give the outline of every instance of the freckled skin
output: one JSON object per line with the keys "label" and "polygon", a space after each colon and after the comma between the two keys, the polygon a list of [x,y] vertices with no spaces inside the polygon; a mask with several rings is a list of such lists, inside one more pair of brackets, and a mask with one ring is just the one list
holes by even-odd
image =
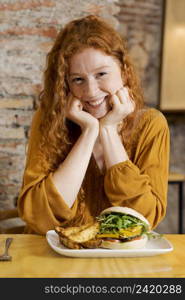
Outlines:
{"label": "freckled skin", "polygon": [[[71,93],[82,102],[83,109],[91,114],[95,118],[99,119],[105,116],[111,108],[109,101],[109,96],[113,94],[123,86],[123,83],[121,75],[121,70],[119,64],[114,57],[110,56],[99,50],[92,48],[87,48],[80,52],[73,55],[69,62],[69,74],[68,81]],[[103,102],[95,107],[96,106],[89,105],[98,100],[102,100]]]}

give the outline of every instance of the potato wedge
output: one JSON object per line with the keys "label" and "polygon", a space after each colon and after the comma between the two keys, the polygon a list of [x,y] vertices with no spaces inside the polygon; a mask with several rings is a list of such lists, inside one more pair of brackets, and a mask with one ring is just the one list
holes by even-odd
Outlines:
{"label": "potato wedge", "polygon": [[97,238],[98,239],[92,239],[86,242],[80,244],[85,248],[87,248],[91,249],[95,248],[99,248],[100,244],[101,246],[102,240]]}
{"label": "potato wedge", "polygon": [[88,241],[94,238],[95,238],[95,237],[99,230],[99,223],[97,222],[96,221],[93,225],[89,226],[85,229],[76,233],[72,234],[69,236],[70,240],[71,240],[78,243],[83,243]]}
{"label": "potato wedge", "polygon": [[68,237],[81,231],[82,231],[87,228],[94,224],[93,222],[89,223],[88,223],[84,225],[80,226],[66,227],[68,228],[61,227],[59,226],[55,227],[55,230],[59,235],[60,236]]}
{"label": "potato wedge", "polygon": [[80,226],[75,226],[66,228],[58,226],[54,228],[59,237],[61,243],[68,248],[72,249],[91,248],[97,248],[101,243],[101,239],[96,239],[96,236],[99,231],[99,222],[93,222]]}
{"label": "potato wedge", "polygon": [[83,247],[78,243],[74,242],[69,239],[70,238],[60,236],[59,238],[61,243],[66,247],[72,249],[80,249]]}

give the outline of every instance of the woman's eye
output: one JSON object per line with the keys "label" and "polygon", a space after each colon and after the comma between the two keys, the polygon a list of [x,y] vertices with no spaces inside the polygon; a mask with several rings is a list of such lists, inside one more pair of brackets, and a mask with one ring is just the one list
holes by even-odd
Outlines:
{"label": "woman's eye", "polygon": [[73,83],[77,83],[78,84],[82,83],[83,79],[81,78],[73,78],[72,81]]}
{"label": "woman's eye", "polygon": [[97,76],[102,77],[108,73],[104,72],[101,72],[97,74],[99,75]]}

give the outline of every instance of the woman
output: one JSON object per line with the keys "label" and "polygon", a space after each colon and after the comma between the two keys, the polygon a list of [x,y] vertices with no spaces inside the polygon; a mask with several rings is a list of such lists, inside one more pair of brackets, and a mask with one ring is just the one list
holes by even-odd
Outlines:
{"label": "woman", "polygon": [[144,107],[141,89],[128,55],[125,44],[120,35],[103,20],[95,16],[88,16],[71,22],[59,33],[53,46],[47,57],[47,67],[44,75],[44,88],[40,96],[41,103],[33,118],[22,188],[19,195],[18,206],[20,215],[27,224],[26,232],[33,232],[43,234],[57,226],[80,225],[90,221],[94,218],[104,209],[111,206],[125,206],[133,208],[144,215],[154,229],[165,215],[166,207],[169,154],[169,132],[166,120],[160,112],[153,108]]}

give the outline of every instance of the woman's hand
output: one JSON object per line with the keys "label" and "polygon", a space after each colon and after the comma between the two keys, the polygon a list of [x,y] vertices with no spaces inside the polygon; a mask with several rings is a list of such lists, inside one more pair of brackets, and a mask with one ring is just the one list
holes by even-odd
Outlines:
{"label": "woman's hand", "polygon": [[99,123],[97,119],[87,112],[86,113],[83,109],[83,106],[80,100],[76,98],[71,94],[70,94],[68,99],[67,108],[67,113],[66,117],[71,120],[77,124],[81,127],[82,131],[88,128],[93,129],[97,129],[99,132]]}
{"label": "woman's hand", "polygon": [[130,98],[128,91],[126,87],[123,87],[117,91],[114,95],[111,95],[109,99],[112,106],[112,108],[104,117],[100,119],[100,126],[103,127],[110,126],[115,127],[124,119],[131,113],[134,111],[135,105],[134,101]]}

